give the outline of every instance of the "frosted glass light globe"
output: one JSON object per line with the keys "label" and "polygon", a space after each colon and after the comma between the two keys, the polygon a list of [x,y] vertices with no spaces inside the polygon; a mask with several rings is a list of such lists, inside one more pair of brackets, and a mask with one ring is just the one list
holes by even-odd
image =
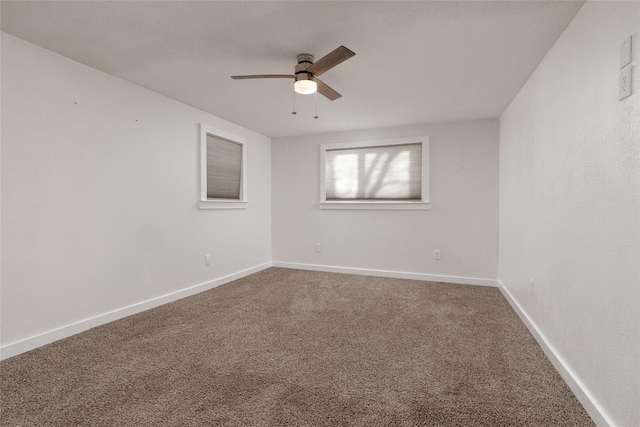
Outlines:
{"label": "frosted glass light globe", "polygon": [[303,94],[314,94],[317,90],[317,83],[312,80],[299,80],[294,82],[294,89],[296,93]]}

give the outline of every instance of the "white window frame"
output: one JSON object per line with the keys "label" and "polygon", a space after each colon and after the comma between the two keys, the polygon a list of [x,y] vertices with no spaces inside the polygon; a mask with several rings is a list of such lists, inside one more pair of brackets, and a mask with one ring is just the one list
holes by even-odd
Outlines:
{"label": "white window frame", "polygon": [[[200,126],[200,170],[201,180],[200,184],[201,190],[201,195],[199,205],[200,209],[246,209],[248,205],[247,192],[247,140],[239,136],[201,123]],[[240,196],[238,200],[230,199],[207,199],[207,134],[231,141],[242,145],[241,175]]]}
{"label": "white window frame", "polygon": [[[429,136],[418,136],[416,137],[350,142],[320,144],[320,196],[319,209],[371,209],[394,210],[430,210],[429,185]],[[418,143],[422,145],[422,165],[421,200],[409,200],[405,201],[387,200],[356,200],[352,201],[332,200],[326,200],[325,165],[327,151],[335,149],[345,149],[408,144],[416,144]]]}

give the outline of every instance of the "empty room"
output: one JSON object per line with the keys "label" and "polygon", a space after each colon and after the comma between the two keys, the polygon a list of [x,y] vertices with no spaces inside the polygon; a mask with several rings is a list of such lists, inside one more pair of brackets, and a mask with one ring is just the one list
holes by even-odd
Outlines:
{"label": "empty room", "polygon": [[0,426],[640,426],[640,95],[640,1],[7,1],[1,1],[0,290]]}

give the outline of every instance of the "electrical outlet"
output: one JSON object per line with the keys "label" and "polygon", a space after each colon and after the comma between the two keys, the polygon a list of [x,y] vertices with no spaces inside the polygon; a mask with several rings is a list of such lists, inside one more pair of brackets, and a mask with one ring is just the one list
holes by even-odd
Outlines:
{"label": "electrical outlet", "polygon": [[204,258],[205,260],[205,265],[210,265],[211,261],[211,255],[209,254],[205,254]]}
{"label": "electrical outlet", "polygon": [[321,252],[321,245],[320,243],[316,243],[315,246],[315,252],[319,252],[317,253]]}
{"label": "electrical outlet", "polygon": [[439,250],[434,250],[434,260],[441,260],[441,251]]}
{"label": "electrical outlet", "polygon": [[631,95],[632,77],[632,66],[628,66],[628,67],[622,70],[620,74],[619,89],[619,100],[623,100]]}
{"label": "electrical outlet", "polygon": [[530,288],[530,293],[531,295],[535,295],[535,283],[534,279],[530,279],[530,284],[529,282]]}

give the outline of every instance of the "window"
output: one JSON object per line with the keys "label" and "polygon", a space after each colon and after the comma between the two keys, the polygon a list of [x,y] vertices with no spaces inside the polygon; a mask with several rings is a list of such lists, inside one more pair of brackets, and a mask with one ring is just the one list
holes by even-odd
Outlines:
{"label": "window", "polygon": [[201,192],[200,209],[246,208],[247,204],[246,193],[246,140],[237,136],[201,124]]}
{"label": "window", "polygon": [[429,145],[427,136],[388,140],[325,144],[321,145],[321,192],[320,209],[429,209],[428,154]]}

